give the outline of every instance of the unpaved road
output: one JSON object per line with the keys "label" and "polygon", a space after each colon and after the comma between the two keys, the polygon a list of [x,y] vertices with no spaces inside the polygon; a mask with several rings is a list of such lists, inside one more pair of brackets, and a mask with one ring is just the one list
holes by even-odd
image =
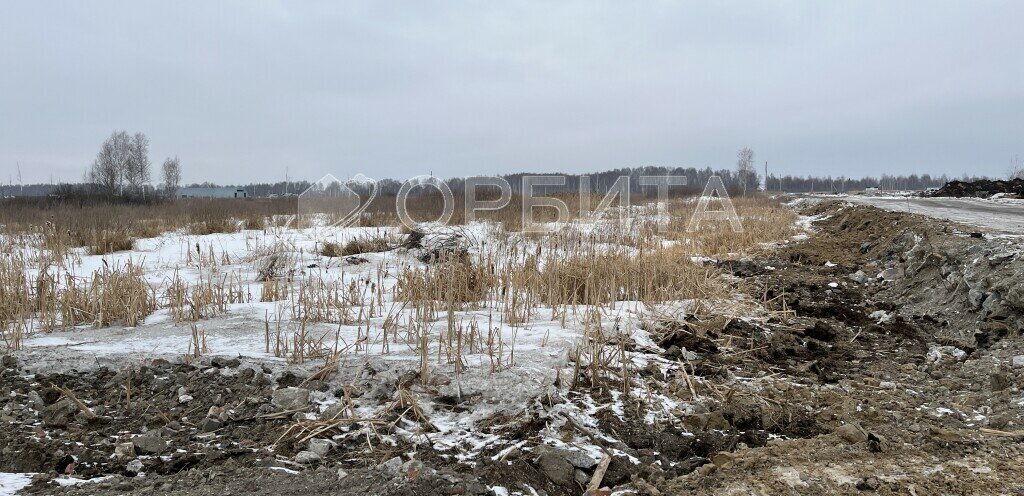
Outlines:
{"label": "unpaved road", "polygon": [[992,231],[1007,234],[1024,234],[1024,202],[1019,203],[1001,202],[971,198],[904,198],[857,196],[851,196],[844,199],[852,203],[870,205],[892,211],[913,213],[972,225]]}

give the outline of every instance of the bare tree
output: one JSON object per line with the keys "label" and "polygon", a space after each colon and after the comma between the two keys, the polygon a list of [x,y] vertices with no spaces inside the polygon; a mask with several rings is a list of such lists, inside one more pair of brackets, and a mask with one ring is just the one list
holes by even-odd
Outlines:
{"label": "bare tree", "polygon": [[1020,179],[1024,179],[1024,162],[1019,155],[1015,155],[1010,161],[1010,164],[1008,168],[1007,176],[1009,180]]}
{"label": "bare tree", "polygon": [[176,192],[180,185],[181,175],[181,166],[179,158],[176,156],[173,158],[168,157],[164,162],[162,168],[163,180],[165,192],[167,196],[173,198],[176,194]]}
{"label": "bare tree", "polygon": [[756,171],[753,164],[754,154],[753,150],[748,147],[744,147],[737,152],[737,162],[736,167],[737,179],[741,182],[744,196],[747,194],[748,186],[756,190],[758,178]]}
{"label": "bare tree", "polygon": [[131,151],[131,139],[126,131],[115,131],[102,144],[89,174],[90,181],[96,184],[107,194],[114,195],[119,193],[123,185]]}
{"label": "bare tree", "polygon": [[151,175],[151,163],[148,156],[149,146],[149,138],[144,134],[140,132],[132,136],[129,143],[129,148],[128,161],[126,165],[125,176],[125,180],[132,192],[136,193],[140,192],[145,184],[149,182]]}
{"label": "bare tree", "polygon": [[123,194],[126,186],[130,193],[138,193],[151,178],[151,163],[148,156],[149,146],[149,139],[142,133],[137,133],[133,136],[122,130],[114,132],[104,141],[88,174],[88,181],[98,185],[105,194],[114,195]]}

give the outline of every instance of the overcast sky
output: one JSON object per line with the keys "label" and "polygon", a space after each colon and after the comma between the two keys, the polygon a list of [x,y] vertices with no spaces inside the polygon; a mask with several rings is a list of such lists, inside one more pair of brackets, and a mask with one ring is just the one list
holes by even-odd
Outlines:
{"label": "overcast sky", "polygon": [[1003,175],[1012,155],[1024,151],[1024,2],[855,1],[708,2],[365,2],[49,2],[0,0],[0,174],[16,181],[19,162],[25,183],[80,179],[104,138],[117,128],[149,134],[154,166],[171,154],[182,158],[185,182],[241,183],[285,178],[315,179],[326,173],[398,178],[430,172],[444,177],[528,170],[581,172],[644,165],[733,167],[738,147],[752,146],[758,166],[789,174],[871,175],[900,172]]}

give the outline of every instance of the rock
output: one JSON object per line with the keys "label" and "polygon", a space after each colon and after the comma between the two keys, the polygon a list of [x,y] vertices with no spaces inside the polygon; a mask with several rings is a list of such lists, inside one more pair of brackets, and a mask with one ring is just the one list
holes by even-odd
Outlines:
{"label": "rock", "polygon": [[1012,367],[1015,368],[1024,368],[1024,355],[1017,355],[1012,358],[1011,363]]}
{"label": "rock", "polygon": [[1013,417],[1009,415],[1005,414],[997,414],[989,417],[987,421],[989,427],[995,429],[1001,430],[1006,428],[1010,423],[1013,419]]}
{"label": "rock", "polygon": [[310,464],[319,462],[323,458],[318,454],[311,451],[301,451],[295,455],[294,460],[296,463],[305,464]]}
{"label": "rock", "polygon": [[241,365],[240,359],[235,358],[229,359],[221,357],[216,357],[211,360],[211,365],[217,368],[235,368]]}
{"label": "rock", "polygon": [[735,459],[735,455],[727,452],[721,452],[714,454],[711,458],[712,463],[717,467],[721,468],[733,463]]}
{"label": "rock", "polygon": [[416,480],[424,469],[423,463],[417,460],[410,460],[402,465],[401,473],[411,480]]}
{"label": "rock", "polygon": [[128,463],[126,467],[126,471],[130,473],[135,474],[141,473],[144,469],[144,466],[141,460],[137,459],[134,459]]}
{"label": "rock", "polygon": [[932,347],[926,356],[926,362],[933,363],[937,363],[941,361],[945,361],[946,357],[950,358],[954,361],[960,361],[966,359],[967,353],[958,347],[948,346],[940,346]]}
{"label": "rock", "polygon": [[990,314],[997,313],[1000,309],[1002,301],[1002,298],[999,292],[993,292],[988,294],[982,304],[982,308],[986,313]]}
{"label": "rock", "polygon": [[848,276],[851,280],[858,283],[863,284],[867,283],[869,280],[869,276],[861,270],[860,270]]}
{"label": "rock", "polygon": [[378,469],[386,476],[391,478],[396,477],[401,474],[402,463],[403,463],[401,458],[396,456],[383,463],[378,465]]}
{"label": "rock", "polygon": [[713,473],[717,469],[717,465],[713,463],[706,463],[706,464],[699,466],[696,471],[701,477],[707,476]]}
{"label": "rock", "polygon": [[154,454],[158,455],[164,452],[167,448],[167,441],[161,437],[158,430],[155,430],[139,436],[135,437],[132,441],[137,452],[143,454]]}
{"label": "rock", "polygon": [[341,418],[344,413],[346,409],[345,405],[339,402],[329,406],[320,414],[320,419],[325,420],[332,420],[336,419]]}
{"label": "rock", "polygon": [[900,270],[897,268],[889,268],[882,271],[878,276],[878,278],[891,282],[899,278],[900,276]]}
{"label": "rock", "polygon": [[1013,377],[1008,371],[999,370],[992,373],[990,377],[990,384],[992,391],[997,392],[1007,389],[1013,385]]}
{"label": "rock", "polygon": [[335,442],[325,439],[310,439],[308,445],[308,450],[317,454],[322,457],[326,456],[335,446]]}
{"label": "rock", "polygon": [[879,488],[880,484],[879,480],[875,477],[868,477],[860,480],[856,485],[856,489],[863,491],[875,491]]}
{"label": "rock", "polygon": [[465,493],[469,495],[476,496],[481,496],[494,494],[486,485],[478,482],[468,482],[465,486]]}
{"label": "rock", "polygon": [[226,408],[216,406],[212,406],[207,413],[207,418],[218,420],[222,422],[226,421],[228,418],[228,414]]}
{"label": "rock", "polygon": [[272,404],[277,407],[283,410],[298,410],[306,408],[309,402],[310,391],[306,389],[294,387],[280,388],[274,391],[272,397]]}
{"label": "rock", "polygon": [[40,410],[45,407],[45,403],[39,393],[33,390],[28,393],[28,403],[32,408],[36,410]]}
{"label": "rock", "polygon": [[567,486],[573,482],[575,467],[563,457],[556,453],[550,450],[545,450],[535,459],[535,464],[542,473],[557,485],[563,486]]}
{"label": "rock", "polygon": [[847,423],[836,429],[835,432],[840,438],[851,444],[858,444],[867,441],[867,433],[858,425],[854,423]]}
{"label": "rock", "polygon": [[617,485],[625,483],[631,479],[633,474],[637,473],[637,466],[633,464],[628,457],[613,455],[610,462],[601,486],[613,487]]}
{"label": "rock", "polygon": [[971,288],[968,292],[968,300],[974,309],[980,309],[982,306],[986,295],[983,291],[977,288]]}
{"label": "rock", "polygon": [[5,354],[2,358],[2,366],[6,369],[14,369],[18,368],[18,361],[15,357],[11,355]]}
{"label": "rock", "polygon": [[705,425],[705,429],[710,430],[727,430],[732,428],[726,418],[723,410],[720,409],[707,414],[707,421]]}
{"label": "rock", "polygon": [[62,399],[44,408],[41,412],[42,419],[45,425],[53,427],[66,427],[70,419],[78,410],[77,406],[68,398],[62,398]]}
{"label": "rock", "polygon": [[179,404],[186,404],[192,401],[195,398],[192,396],[187,394],[183,394],[178,397],[178,400]]}
{"label": "rock", "polygon": [[963,438],[955,431],[935,426],[931,426],[928,430],[927,435],[931,440],[943,443],[948,443],[960,441]]}
{"label": "rock", "polygon": [[348,475],[348,473],[343,469],[338,468],[337,473],[337,480],[341,480],[345,479]]}
{"label": "rock", "polygon": [[552,453],[563,458],[576,468],[585,469],[592,469],[598,464],[597,460],[580,450],[547,446],[541,445],[534,448],[534,453],[538,456],[547,453]]}
{"label": "rock", "polygon": [[223,426],[222,422],[216,419],[210,418],[206,418],[199,422],[197,426],[201,432],[211,432],[215,431],[219,429]]}
{"label": "rock", "polygon": [[126,459],[135,457],[135,453],[134,444],[131,442],[124,443],[120,443],[115,446],[114,456],[119,459]]}

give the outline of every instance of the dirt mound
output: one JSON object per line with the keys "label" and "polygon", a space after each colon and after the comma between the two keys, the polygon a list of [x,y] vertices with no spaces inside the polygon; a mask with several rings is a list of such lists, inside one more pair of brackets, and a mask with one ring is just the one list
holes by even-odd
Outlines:
{"label": "dirt mound", "polygon": [[994,326],[1017,335],[1024,331],[1024,318],[1019,314],[1024,308],[1024,285],[1016,275],[1024,271],[1024,260],[1017,245],[1009,240],[990,240],[965,231],[967,228],[921,216],[887,211],[867,206],[845,206],[832,203],[813,207],[813,214],[825,217],[814,224],[822,232],[804,242],[784,248],[780,252],[790,263],[834,266],[842,280],[850,280],[875,287],[881,299],[899,303],[906,318],[926,316],[934,321],[936,335],[945,333],[967,345],[978,339],[985,340]]}
{"label": "dirt mound", "polygon": [[816,216],[815,233],[807,240],[751,260],[719,266],[743,280],[749,294],[773,305],[778,313],[762,322],[732,321],[720,333],[746,354],[702,353],[694,372],[725,366],[727,375],[749,378],[757,399],[769,405],[804,406],[806,433],[790,429],[773,436],[766,444],[748,442],[709,456],[690,473],[656,484],[662,494],[999,494],[1024,490],[1017,466],[1024,458],[1019,442],[1024,436],[1020,389],[1024,381],[1024,342],[1016,338],[1022,330],[1019,274],[1024,268],[1019,245],[1011,240],[976,238],[948,224],[922,217],[824,201],[807,207],[803,213]]}
{"label": "dirt mound", "polygon": [[818,265],[829,263],[834,264],[844,264],[850,267],[867,262],[898,262],[900,254],[910,249],[918,232],[925,229],[921,222],[928,222],[923,218],[917,218],[872,207],[861,206],[851,207],[839,202],[825,202],[808,206],[803,213],[824,218],[814,223],[816,228],[828,235],[813,236],[805,242],[784,248],[782,252],[791,262]]}
{"label": "dirt mound", "polygon": [[1018,178],[1011,180],[980,180],[971,182],[955,181],[950,181],[937,191],[930,195],[936,197],[974,197],[987,198],[999,193],[1024,197],[1024,179]]}

